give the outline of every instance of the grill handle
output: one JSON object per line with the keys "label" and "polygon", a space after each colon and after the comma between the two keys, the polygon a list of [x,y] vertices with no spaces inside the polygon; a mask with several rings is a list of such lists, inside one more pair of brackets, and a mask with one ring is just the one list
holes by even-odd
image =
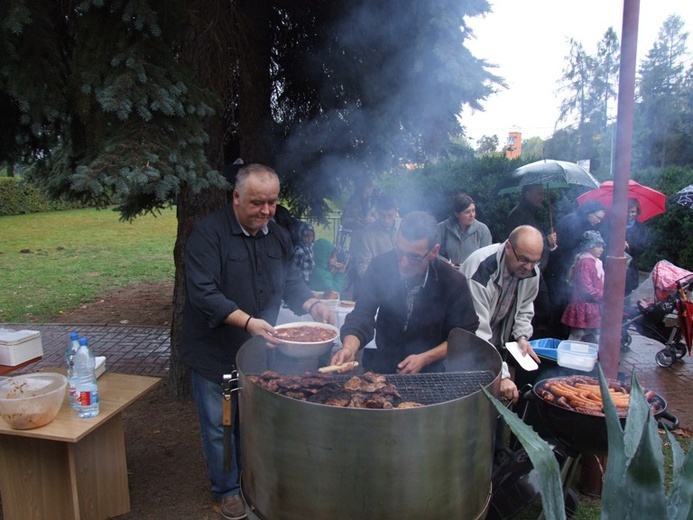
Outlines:
{"label": "grill handle", "polygon": [[[659,427],[669,429],[667,430],[671,431],[679,427],[679,421],[678,417],[667,410],[665,410],[656,415],[656,419]],[[666,421],[670,422],[668,425]]]}
{"label": "grill handle", "polygon": [[223,455],[223,472],[228,474],[231,470],[232,454],[231,443],[233,432],[233,419],[232,392],[238,390],[238,371],[234,369],[230,374],[223,374],[222,391],[223,398],[222,405],[223,444],[224,442]]}

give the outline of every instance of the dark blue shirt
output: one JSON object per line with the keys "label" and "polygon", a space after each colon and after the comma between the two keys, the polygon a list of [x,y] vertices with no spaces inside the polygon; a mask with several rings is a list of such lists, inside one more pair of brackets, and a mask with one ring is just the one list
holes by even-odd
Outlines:
{"label": "dark blue shirt", "polygon": [[289,234],[273,221],[269,222],[267,235],[260,231],[254,236],[246,235],[235,217],[232,204],[212,213],[199,222],[189,238],[185,248],[185,265],[187,296],[184,310],[181,349],[181,360],[207,380],[222,382],[222,375],[230,372],[234,366],[237,351],[251,336],[241,328],[224,324],[224,319],[237,309],[275,324],[283,300],[298,315],[306,314],[301,305],[313,296],[293,260],[293,250]]}

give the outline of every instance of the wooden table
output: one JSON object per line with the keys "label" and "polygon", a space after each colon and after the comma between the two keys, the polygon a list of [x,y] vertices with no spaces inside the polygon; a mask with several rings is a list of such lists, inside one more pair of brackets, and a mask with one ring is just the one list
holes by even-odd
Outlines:
{"label": "wooden table", "polygon": [[0,419],[0,486],[4,520],[102,520],[127,513],[130,509],[122,410],[152,389],[160,382],[159,378],[106,372],[99,380],[100,414],[94,418],[80,419],[72,409],[67,396],[56,419],[45,426],[30,430],[16,430]]}
{"label": "wooden table", "polygon": [[24,362],[18,365],[12,366],[4,365],[0,365],[0,376],[3,376],[9,374],[14,371],[18,370],[27,366],[33,363],[35,363],[41,360],[42,356],[37,357]]}

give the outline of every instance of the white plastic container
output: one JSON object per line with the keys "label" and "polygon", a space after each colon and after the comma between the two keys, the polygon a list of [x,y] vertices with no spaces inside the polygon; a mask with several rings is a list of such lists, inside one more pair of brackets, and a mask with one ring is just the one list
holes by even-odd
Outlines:
{"label": "white plastic container", "polygon": [[0,329],[0,365],[11,366],[16,366],[20,364],[43,355],[41,336],[39,331],[25,330],[14,331],[14,330]]}
{"label": "white plastic container", "polygon": [[577,341],[565,340],[559,343],[557,350],[557,362],[559,366],[572,369],[589,372],[593,370],[597,359],[598,346],[596,344]]}

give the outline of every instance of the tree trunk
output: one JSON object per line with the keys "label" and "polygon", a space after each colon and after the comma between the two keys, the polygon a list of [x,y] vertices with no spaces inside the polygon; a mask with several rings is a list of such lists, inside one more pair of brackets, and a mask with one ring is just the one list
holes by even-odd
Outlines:
{"label": "tree trunk", "polygon": [[275,148],[272,144],[272,122],[271,103],[272,87],[270,75],[270,58],[272,39],[270,19],[271,9],[269,0],[239,0],[238,5],[238,14],[236,39],[238,52],[239,92],[238,115],[240,145],[241,155],[246,163],[255,162],[273,167]]}
{"label": "tree trunk", "polygon": [[[228,106],[232,105],[234,64],[238,65],[238,86],[237,117],[240,155],[246,163],[257,162],[273,166],[273,149],[271,145],[271,98],[270,57],[272,37],[270,27],[271,6],[268,0],[240,0],[233,12],[221,12],[226,3],[203,0],[189,1],[188,12],[192,14],[189,32],[184,39],[181,55],[193,70],[200,87],[209,89]],[[206,214],[228,202],[228,194],[222,190],[208,190],[195,194],[185,186],[181,190],[178,205],[178,231],[174,250],[175,280],[173,313],[171,331],[171,351],[169,377],[170,390],[173,396],[180,398],[190,395],[189,370],[180,362],[180,345],[182,326],[182,314],[186,299],[184,253],[185,244],[196,223]],[[225,163],[231,163],[236,157],[223,158],[224,137],[226,133],[223,116],[224,112],[221,108],[215,117],[207,121],[206,127],[210,140],[207,150],[207,159],[212,166],[221,170]],[[199,69],[202,64],[220,64],[220,70]],[[200,54],[216,53],[215,59],[197,59]],[[227,35],[229,41],[220,41],[219,34]],[[233,33],[228,25],[235,19],[235,29]],[[211,28],[207,24],[225,25],[220,28]]]}
{"label": "tree trunk", "polygon": [[[209,163],[214,169],[222,170],[224,165],[223,148],[225,132],[224,106],[232,92],[230,79],[231,57],[230,4],[217,0],[191,0],[186,7],[189,17],[187,34],[182,37],[181,57],[192,71],[199,87],[213,92],[220,101],[216,115],[206,120],[205,128],[210,140],[205,151]],[[208,189],[195,193],[185,184],[179,193],[177,209],[178,226],[174,254],[175,278],[171,332],[171,346],[169,376],[170,393],[177,398],[189,397],[191,388],[189,370],[180,360],[180,347],[182,327],[182,316],[186,298],[184,249],[188,238],[199,220],[212,211],[228,203],[227,192],[221,189]]]}

